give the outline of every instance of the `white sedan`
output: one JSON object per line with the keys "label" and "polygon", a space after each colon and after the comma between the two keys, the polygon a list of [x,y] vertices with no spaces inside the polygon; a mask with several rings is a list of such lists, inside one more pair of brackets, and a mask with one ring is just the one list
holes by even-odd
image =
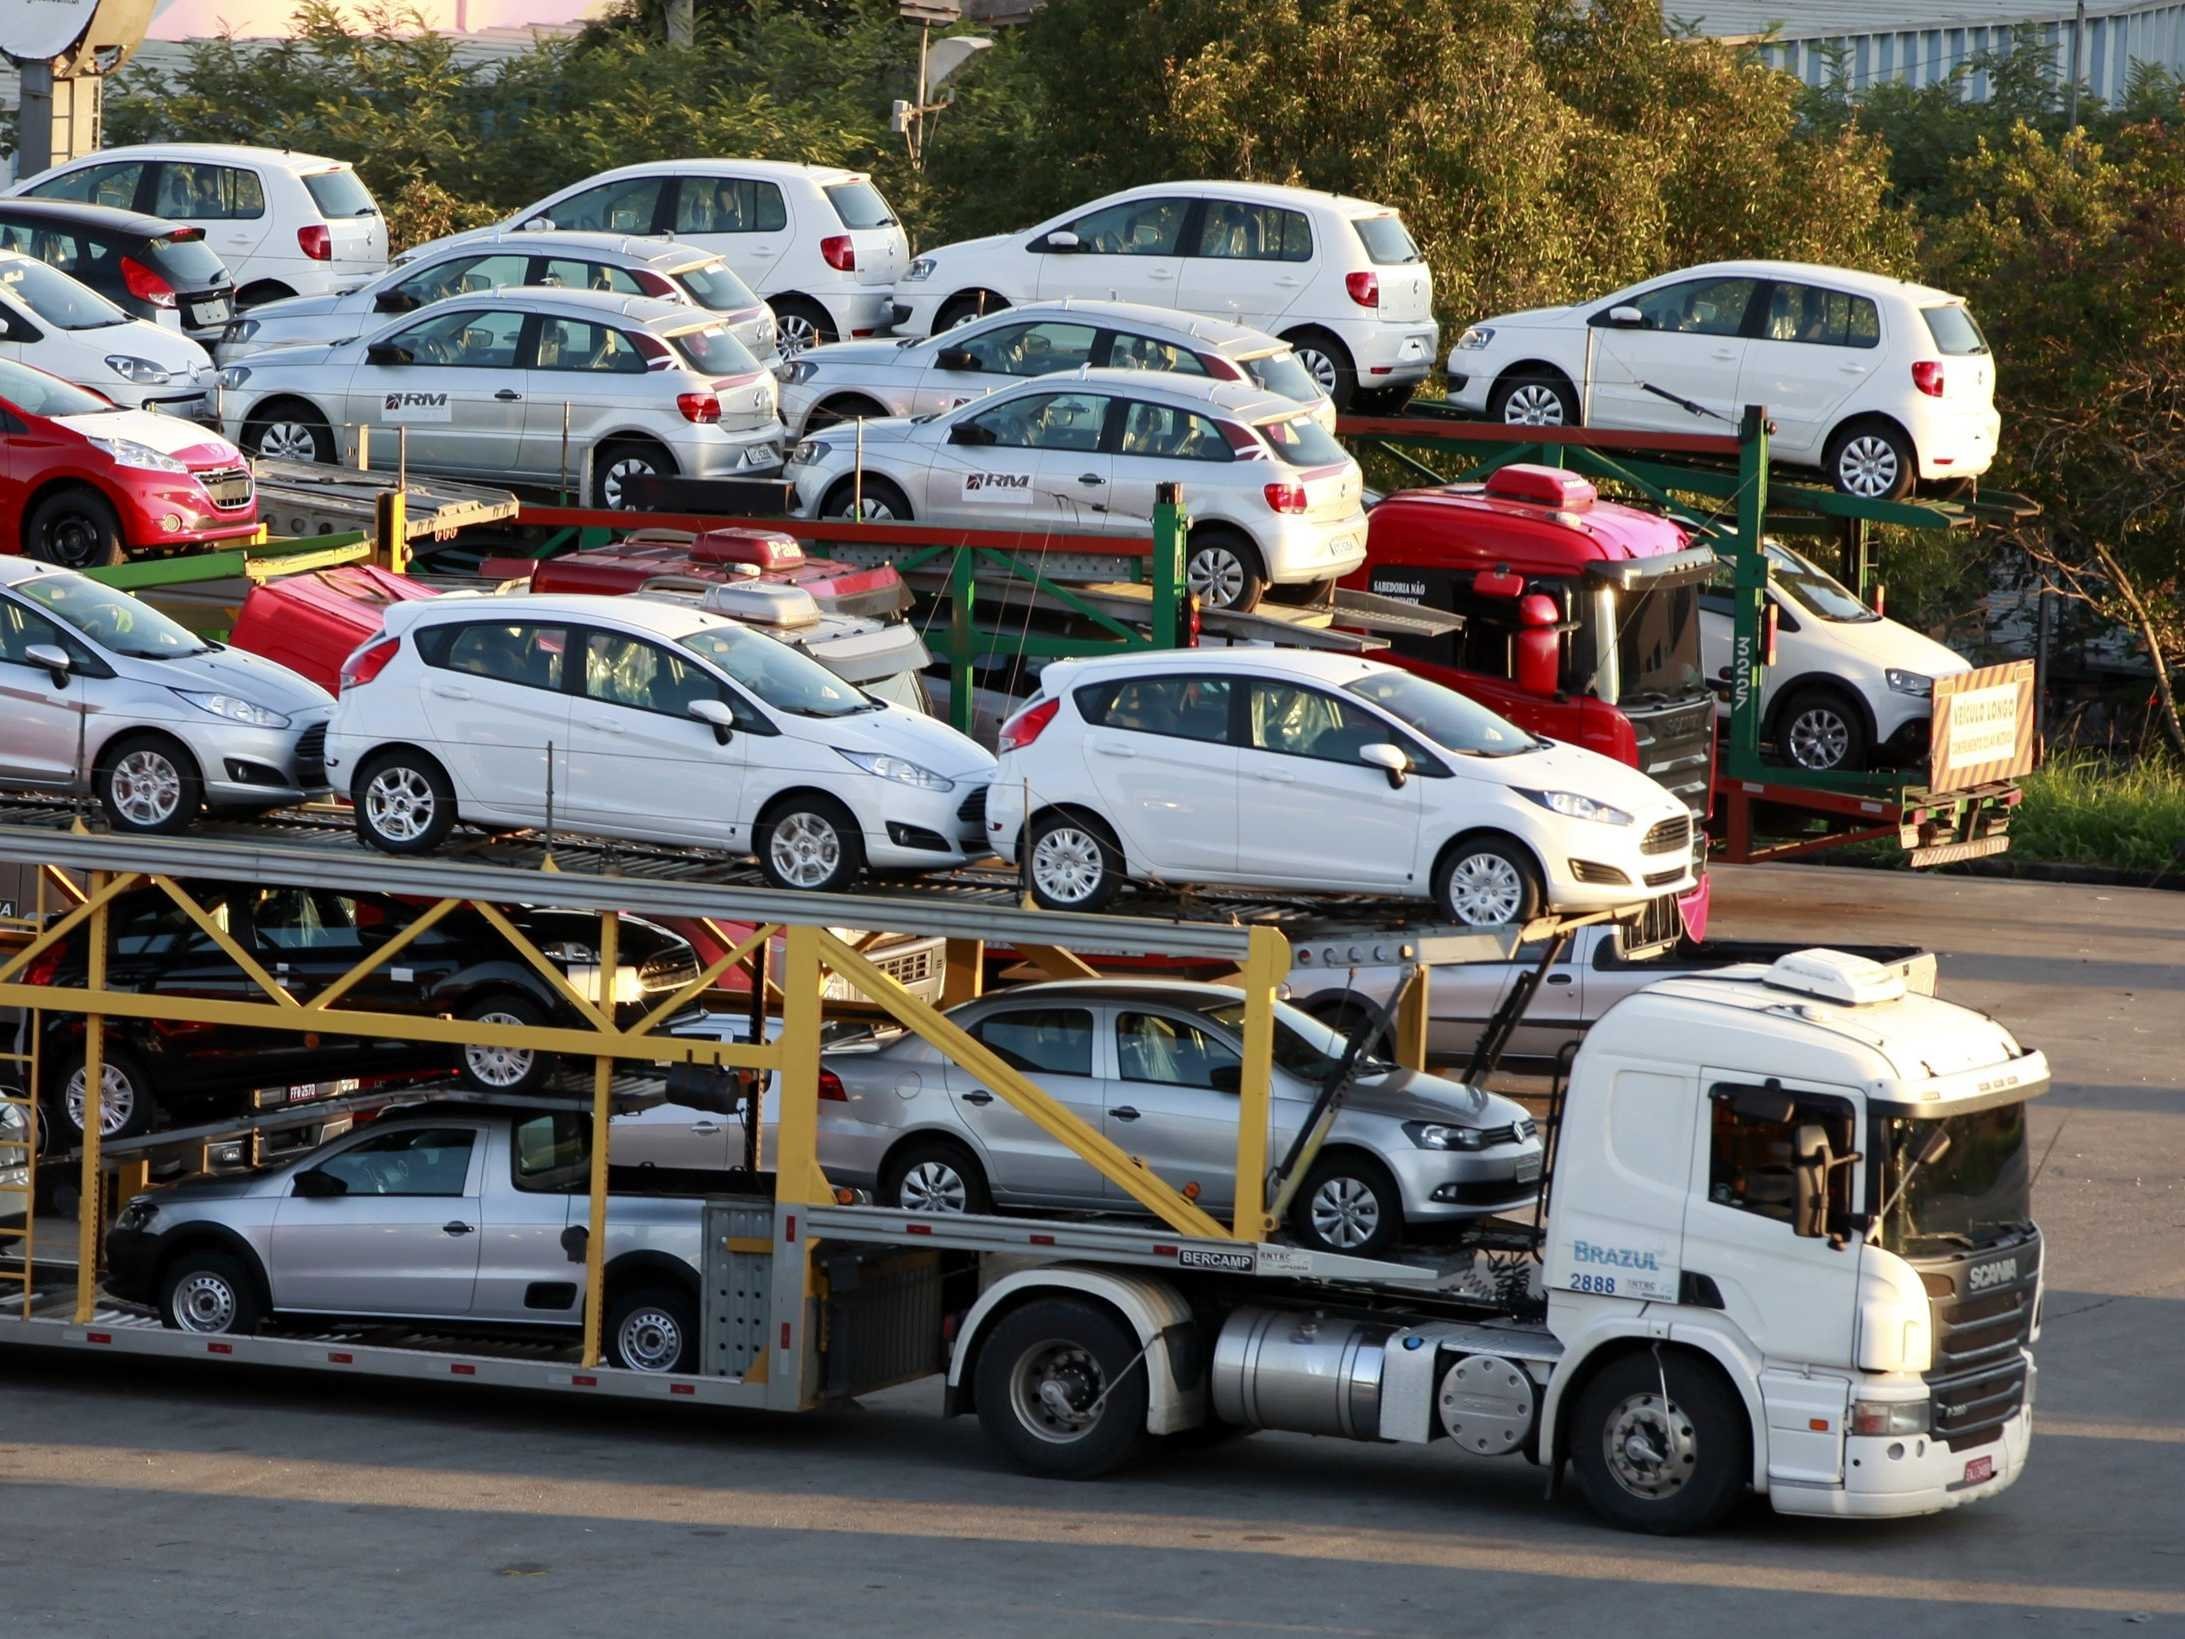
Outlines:
{"label": "white sedan", "polygon": [[1363,562],[1366,535],[1360,468],[1306,408],[1251,383],[1119,369],[1085,370],[1028,381],[936,416],[838,425],[796,444],[786,469],[800,516],[922,521],[945,526],[1145,537],[1160,483],[1178,482],[1191,523],[1186,565],[1189,588],[1210,607],[1251,609],[1270,585],[1319,588]]}

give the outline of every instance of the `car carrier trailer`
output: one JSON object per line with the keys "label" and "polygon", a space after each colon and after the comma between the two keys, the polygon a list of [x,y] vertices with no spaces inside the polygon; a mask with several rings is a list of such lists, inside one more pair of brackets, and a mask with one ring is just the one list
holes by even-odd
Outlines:
{"label": "car carrier trailer", "polygon": [[[1035,1474],[1089,1477],[1203,1428],[1280,1429],[1534,1461],[1553,1480],[1570,1465],[1592,1505],[1616,1524],[1660,1532],[1706,1527],[1751,1487],[1785,1513],[1878,1517],[1927,1513],[1995,1494],[2023,1471],[2030,1434],[2042,1243],[2025,1212],[2024,1102],[2045,1087],[2046,1063],[1985,1017],[1918,995],[1870,964],[1818,952],[1660,987],[1623,1003],[1593,1031],[1557,1096],[1556,1152],[1538,1232],[1491,1237],[1455,1268],[1315,1252],[1286,1243],[1274,1226],[1341,1104],[1372,1071],[1355,1052],[1322,1088],[1318,1116],[1282,1156],[1268,1148],[1274,1010],[1296,937],[1333,961],[1355,944],[1426,963],[1512,953],[1541,926],[1451,933],[1366,908],[1142,901],[1139,914],[1068,915],[1022,909],[997,882],[972,875],[846,897],[741,886],[734,868],[645,851],[483,849],[476,859],[386,860],[308,818],[172,837],[110,837],[27,804],[0,815],[0,858],[86,882],[79,900],[0,963],[0,1006],[82,1013],[90,1062],[74,1291],[27,1291],[0,1344],[793,1412],[941,1373],[949,1412],[973,1412],[1001,1451]],[[97,1111],[102,1020],[122,1015],[217,1027],[530,1047],[592,1064],[588,1232],[569,1241],[584,1319],[581,1350],[520,1348],[380,1325],[201,1336],[102,1298],[97,1277],[103,1169]],[[1107,952],[1234,964],[1246,998],[1232,1218],[1221,1223],[827,929],[843,923],[954,940],[951,974],[975,986],[987,943],[1057,972]],[[1096,1170],[1151,1221],[926,1215],[865,1206],[826,1179],[816,1152],[824,975],[831,969]],[[620,1070],[693,1084],[730,1071],[778,1080],[777,1166],[707,1201],[700,1292],[703,1370],[656,1373],[601,1365],[601,1312],[624,1269],[605,1261],[608,1135]],[[424,924],[465,902],[494,920],[533,966],[568,988],[499,907],[542,904],[596,913],[601,966],[613,965],[619,913],[710,918],[756,929],[638,1024],[618,1030],[571,989],[582,1027],[539,1027],[369,1013],[344,1002]],[[419,916],[318,995],[296,995],[234,947],[252,988],[241,1001],[116,991],[105,986],[106,909],[117,893],[149,881],[189,910],[192,881],[235,879],[405,895]],[[747,1044],[664,1034],[664,1020],[777,931],[785,938],[780,1036]],[[82,926],[93,954],[80,986],[24,983],[40,951]],[[1395,1009],[1400,1054],[1423,1049],[1423,1010],[1409,998]]]}

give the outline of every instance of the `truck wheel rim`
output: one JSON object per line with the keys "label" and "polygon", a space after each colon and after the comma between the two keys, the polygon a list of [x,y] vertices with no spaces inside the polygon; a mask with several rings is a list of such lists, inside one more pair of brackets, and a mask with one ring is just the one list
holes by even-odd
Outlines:
{"label": "truck wheel rim", "polygon": [[1043,895],[1058,903],[1074,905],[1085,902],[1096,892],[1106,869],[1099,841],[1083,829],[1065,826],[1046,831],[1034,846],[1032,858],[1033,881]]}
{"label": "truck wheel rim", "polygon": [[969,1208],[969,1192],[966,1182],[957,1169],[944,1161],[931,1160],[917,1163],[906,1172],[898,1189],[900,1209],[917,1212],[943,1214],[965,1214]]}
{"label": "truck wheel rim", "polygon": [[1333,398],[1339,383],[1339,374],[1333,358],[1322,349],[1307,346],[1294,349],[1296,358],[1308,371],[1324,393]]}
{"label": "truck wheel rim", "polygon": [[789,815],[774,826],[768,845],[769,858],[778,874],[791,885],[800,888],[817,888],[833,878],[842,863],[842,843],[836,829],[830,822],[808,811]]}
{"label": "truck wheel rim", "polygon": [[176,1287],[173,1302],[174,1315],[180,1329],[199,1334],[221,1334],[229,1332],[235,1324],[238,1304],[234,1290],[224,1278],[210,1272],[201,1271],[185,1277]]}
{"label": "truck wheel rim", "polygon": [[[102,1136],[112,1137],[128,1125],[135,1112],[136,1095],[132,1081],[109,1061],[102,1065],[100,1122]],[[85,1130],[87,1078],[85,1068],[79,1066],[70,1077],[64,1093],[65,1106],[72,1125],[79,1134]]]}
{"label": "truck wheel rim", "polygon": [[1235,552],[1226,547],[1208,546],[1192,554],[1187,567],[1187,588],[1211,607],[1229,608],[1242,596],[1246,577],[1244,565]]}
{"label": "truck wheel rim", "polygon": [[1560,426],[1566,421],[1562,398],[1554,388],[1542,383],[1528,383],[1515,388],[1506,402],[1503,419],[1506,424],[1538,426]]}
{"label": "truck wheel rim", "polygon": [[1627,1397],[1612,1412],[1603,1431],[1603,1452],[1610,1473],[1625,1491],[1641,1500],[1660,1501],[1676,1494],[1696,1473],[1697,1444],[1693,1426],[1682,1408],[1671,1399],[1666,1409],[1659,1393],[1640,1393]]}
{"label": "truck wheel rim", "polygon": [[1055,1444],[1072,1444],[1084,1438],[1098,1423],[1104,1410],[1100,1403],[1106,1377],[1090,1352],[1078,1344],[1054,1339],[1027,1349],[1019,1358],[1011,1378],[1011,1400],[1020,1424],[1038,1439]]}
{"label": "truck wheel rim", "polygon": [[1825,707],[1813,707],[1799,714],[1792,724],[1789,735],[1792,760],[1801,767],[1817,770],[1833,769],[1844,760],[1848,752],[1850,736],[1848,726],[1839,713]]}
{"label": "truck wheel rim", "polygon": [[181,775],[169,756],[147,748],[129,752],[115,763],[109,783],[115,809],[132,826],[149,827],[171,820],[181,800]]}
{"label": "truck wheel rim", "polygon": [[407,766],[394,766],[376,773],[366,788],[365,813],[374,831],[388,840],[404,843],[418,841],[432,825],[437,802],[431,786],[420,771]]}
{"label": "truck wheel rim", "polygon": [[[530,1075],[534,1060],[532,1050],[501,1046],[471,1045],[464,1048],[465,1066],[474,1079],[489,1087],[506,1088],[518,1085]],[[496,1010],[479,1015],[476,1022],[520,1028],[525,1022],[507,1011]]]}
{"label": "truck wheel rim", "polygon": [[1330,1177],[1315,1191],[1310,1204],[1311,1221],[1316,1235],[1325,1243],[1348,1251],[1369,1243],[1380,1228],[1381,1208],[1377,1195],[1366,1183],[1353,1177]]}
{"label": "truck wheel rim", "polygon": [[1849,493],[1869,498],[1886,495],[1896,485],[1899,475],[1899,462],[1897,453],[1888,440],[1875,434],[1863,434],[1849,440],[1838,459],[1838,476],[1842,487]]}
{"label": "truck wheel rim", "polygon": [[1469,926],[1497,926],[1513,922],[1522,899],[1523,886],[1516,867],[1498,855],[1479,852],[1457,862],[1450,878],[1450,909],[1457,920]]}
{"label": "truck wheel rim", "polygon": [[632,1312],[617,1330],[617,1349],[626,1367],[636,1371],[665,1372],[674,1369],[682,1353],[684,1332],[677,1318],[663,1309],[647,1306]]}
{"label": "truck wheel rim", "polygon": [[307,461],[315,461],[318,456],[318,448],[313,429],[306,424],[289,421],[275,421],[266,425],[260,438],[258,453],[268,458]]}

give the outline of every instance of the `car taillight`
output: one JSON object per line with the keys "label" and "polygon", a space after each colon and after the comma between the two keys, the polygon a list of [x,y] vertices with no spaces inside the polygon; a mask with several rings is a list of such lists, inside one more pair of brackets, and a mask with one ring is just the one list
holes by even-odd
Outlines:
{"label": "car taillight", "polygon": [[1000,730],[998,745],[1000,751],[1005,752],[1030,746],[1053,720],[1059,709],[1059,698],[1035,702],[1006,721]]}
{"label": "car taillight", "polygon": [[1377,273],[1370,270],[1352,272],[1346,275],[1346,287],[1353,302],[1363,307],[1377,308],[1380,300],[1380,287]]}
{"label": "car taillight", "polygon": [[1307,499],[1304,485],[1295,483],[1275,482],[1264,485],[1264,493],[1271,510],[1281,514],[1303,514],[1307,509]]}
{"label": "car taillight", "polygon": [[26,969],[23,977],[26,984],[42,986],[52,983],[63,961],[63,949],[56,945],[41,953]]}
{"label": "car taillight", "polygon": [[121,261],[121,274],[125,289],[134,298],[152,303],[155,307],[170,308],[176,307],[176,293],[170,283],[155,271],[134,258],[125,255]]}
{"label": "car taillight", "polygon": [[354,687],[365,685],[374,680],[399,651],[399,638],[384,638],[351,654],[344,663],[339,675],[339,691],[345,692]]}
{"label": "car taillight", "polygon": [[1941,398],[1944,393],[1944,367],[1941,361],[1923,360],[1914,362],[1911,367],[1912,379],[1917,390],[1927,396]]}
{"label": "car taillight", "polygon": [[722,413],[719,398],[713,392],[691,392],[678,394],[676,401],[678,409],[686,420],[695,424],[713,424],[719,422]]}
{"label": "car taillight", "polygon": [[820,242],[820,254],[827,265],[837,271],[848,272],[855,271],[856,265],[854,241],[849,235],[824,236]]}
{"label": "car taillight", "polygon": [[307,258],[323,261],[331,259],[331,238],[329,229],[324,224],[310,224],[299,228],[297,236],[300,247]]}
{"label": "car taillight", "polygon": [[840,1076],[831,1070],[823,1069],[819,1072],[818,1083],[818,1100],[823,1101],[848,1102],[846,1090]]}

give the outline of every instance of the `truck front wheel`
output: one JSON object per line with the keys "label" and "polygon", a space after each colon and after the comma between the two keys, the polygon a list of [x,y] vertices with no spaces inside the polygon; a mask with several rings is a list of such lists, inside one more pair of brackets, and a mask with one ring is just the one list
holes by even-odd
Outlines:
{"label": "truck front wheel", "polygon": [[1751,1470],[1751,1438],[1743,1406],[1717,1370],[1683,1353],[1632,1352],[1603,1368],[1582,1390],[1571,1423],[1570,1453],[1585,1497],[1597,1513],[1622,1529],[1667,1535],[1701,1531],[1718,1522],[1740,1498]]}
{"label": "truck front wheel", "polygon": [[1135,1336],[1110,1313],[1078,1301],[1051,1299],[1031,1302],[1003,1317],[981,1348],[975,1376],[976,1409],[987,1436],[1023,1470],[1043,1476],[1079,1479],[1096,1477],[1126,1464],[1144,1443],[1149,1397],[1145,1365]]}

